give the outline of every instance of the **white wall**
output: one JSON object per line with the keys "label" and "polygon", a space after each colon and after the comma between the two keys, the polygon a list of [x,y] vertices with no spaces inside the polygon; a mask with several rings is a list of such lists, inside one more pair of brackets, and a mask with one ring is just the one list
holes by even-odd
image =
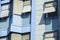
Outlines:
{"label": "white wall", "polygon": [[36,40],[43,40],[43,36],[45,29],[45,22],[44,18],[43,9],[44,0],[36,0]]}

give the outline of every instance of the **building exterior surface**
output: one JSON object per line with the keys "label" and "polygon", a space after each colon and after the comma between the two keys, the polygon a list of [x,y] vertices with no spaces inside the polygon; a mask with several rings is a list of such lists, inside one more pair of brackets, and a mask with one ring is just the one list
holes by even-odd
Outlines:
{"label": "building exterior surface", "polygon": [[60,26],[59,28],[60,24],[60,0],[0,0],[0,40],[60,40]]}

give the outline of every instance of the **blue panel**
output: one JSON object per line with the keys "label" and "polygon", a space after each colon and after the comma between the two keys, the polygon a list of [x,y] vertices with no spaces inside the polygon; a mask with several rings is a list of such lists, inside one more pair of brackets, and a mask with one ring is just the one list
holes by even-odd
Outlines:
{"label": "blue panel", "polygon": [[36,0],[32,0],[32,8],[31,19],[31,40],[36,40]]}
{"label": "blue panel", "polygon": [[23,27],[25,26],[29,26],[30,24],[30,13],[29,13],[22,15],[22,19],[23,19],[22,23]]}
{"label": "blue panel", "polygon": [[58,30],[58,19],[53,19],[52,22],[52,30]]}
{"label": "blue panel", "polygon": [[52,31],[52,20],[46,19],[46,24],[45,22],[46,27],[45,25],[45,30],[46,32],[51,31]]}
{"label": "blue panel", "polygon": [[3,19],[1,20],[0,18],[0,30],[4,30],[8,28],[9,26],[9,18],[5,19]]}
{"label": "blue panel", "polygon": [[45,30],[47,32],[51,31],[58,30],[58,25],[57,20],[58,22],[57,18],[53,19],[46,19],[46,23]]}

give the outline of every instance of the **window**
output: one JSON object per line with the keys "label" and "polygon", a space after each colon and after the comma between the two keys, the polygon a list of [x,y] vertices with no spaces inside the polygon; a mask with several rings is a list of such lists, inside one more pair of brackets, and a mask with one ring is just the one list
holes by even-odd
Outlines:
{"label": "window", "polygon": [[50,13],[46,13],[45,16],[47,18],[52,18],[57,17],[57,13],[56,12],[52,12]]}
{"label": "window", "polygon": [[45,33],[44,38],[44,40],[56,40],[57,38],[57,32],[48,32],[50,33]]}
{"label": "window", "polygon": [[25,13],[24,12],[21,16],[23,20],[22,24],[23,22],[23,26],[29,26],[31,23],[31,13],[29,12]]}
{"label": "window", "polygon": [[56,2],[54,1],[50,2],[48,2],[44,4],[44,13],[55,12],[56,10]]}

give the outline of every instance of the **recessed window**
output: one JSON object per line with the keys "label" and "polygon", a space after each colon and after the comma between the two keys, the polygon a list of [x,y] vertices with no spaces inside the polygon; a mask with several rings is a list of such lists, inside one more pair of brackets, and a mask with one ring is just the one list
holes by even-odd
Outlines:
{"label": "recessed window", "polygon": [[48,13],[48,17],[52,17],[57,16],[57,13],[53,12],[52,13]]}
{"label": "recessed window", "polygon": [[31,23],[31,12],[26,12],[28,13],[23,13],[21,16],[23,20],[22,24],[23,22],[23,26],[29,26]]}
{"label": "recessed window", "polygon": [[51,13],[46,13],[45,16],[47,18],[53,18],[57,17],[57,13],[55,12],[49,12]]}

